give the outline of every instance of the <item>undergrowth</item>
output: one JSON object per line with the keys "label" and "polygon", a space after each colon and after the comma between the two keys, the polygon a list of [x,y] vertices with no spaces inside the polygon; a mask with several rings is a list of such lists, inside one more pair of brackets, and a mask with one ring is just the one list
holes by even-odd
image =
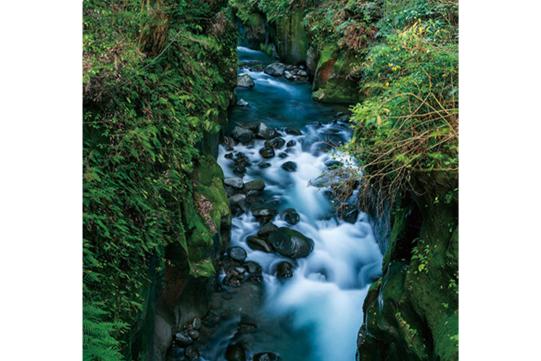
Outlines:
{"label": "undergrowth", "polygon": [[205,134],[217,132],[230,100],[231,91],[235,83],[236,57],[235,51],[236,33],[224,1],[174,0],[128,0],[121,2],[110,0],[84,0],[83,72],[84,130],[83,161],[83,223],[85,328],[84,347],[84,360],[119,360],[118,354],[125,351],[130,330],[144,308],[145,296],[152,272],[163,270],[164,246],[174,243],[186,244],[185,215],[182,209],[182,200],[193,196],[191,177],[200,152],[200,144]]}

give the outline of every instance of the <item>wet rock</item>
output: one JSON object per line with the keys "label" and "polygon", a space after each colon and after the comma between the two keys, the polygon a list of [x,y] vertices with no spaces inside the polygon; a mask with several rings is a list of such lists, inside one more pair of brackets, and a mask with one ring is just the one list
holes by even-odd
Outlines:
{"label": "wet rock", "polygon": [[287,147],[291,147],[295,146],[297,142],[295,142],[297,141],[293,139],[289,141],[288,141],[286,145]]}
{"label": "wet rock", "polygon": [[300,216],[295,209],[291,208],[287,208],[283,213],[282,216],[285,221],[290,224],[293,225],[297,224],[300,220]]}
{"label": "wet rock", "polygon": [[265,237],[269,235],[271,233],[277,230],[278,228],[275,224],[271,223],[266,223],[260,228],[257,234],[257,235],[261,237]]}
{"label": "wet rock", "polygon": [[230,208],[233,212],[235,215],[239,215],[245,212],[247,208],[246,201],[246,195],[244,194],[236,194],[228,198]]}
{"label": "wet rock", "polygon": [[354,206],[347,204],[341,209],[339,213],[339,217],[343,219],[345,221],[349,223],[354,224],[357,220],[359,214],[359,210]]}
{"label": "wet rock", "polygon": [[232,131],[231,134],[232,138],[244,144],[248,144],[253,140],[254,136],[253,132],[250,130],[246,128],[238,126],[235,126]]}
{"label": "wet rock", "polygon": [[251,88],[255,86],[255,83],[251,77],[247,74],[242,74],[237,76],[237,85],[238,87]]}
{"label": "wet rock", "polygon": [[267,162],[260,162],[258,165],[259,168],[261,169],[265,169],[270,167],[271,165],[271,163]]}
{"label": "wet rock", "polygon": [[289,262],[285,261],[278,263],[276,270],[276,276],[280,279],[285,279],[290,278],[293,276],[293,272],[294,266]]}
{"label": "wet rock", "polygon": [[253,207],[252,208],[252,213],[253,215],[259,222],[264,223],[270,222],[277,214],[278,212],[276,208],[271,206],[265,205],[257,205]]}
{"label": "wet rock", "polygon": [[317,142],[312,145],[312,153],[317,156],[321,155],[322,153],[326,153],[330,152],[333,148],[333,145],[330,144],[326,142]]}
{"label": "wet rock", "polygon": [[225,147],[227,151],[233,151],[235,144],[235,142],[233,138],[228,136],[224,136],[223,142]]}
{"label": "wet rock", "polygon": [[261,266],[257,263],[253,261],[247,261],[244,265],[244,266],[246,270],[249,274],[259,274],[263,271],[262,270]]}
{"label": "wet rock", "polygon": [[246,172],[246,166],[237,164],[233,168],[233,173],[239,176],[244,176]]}
{"label": "wet rock", "polygon": [[200,318],[196,317],[192,320],[191,324],[192,328],[196,330],[199,330],[201,328],[202,324],[202,322]]}
{"label": "wet rock", "polygon": [[286,143],[285,139],[280,137],[277,137],[270,140],[267,140],[265,143],[265,147],[273,148],[275,149],[279,149],[283,147]]}
{"label": "wet rock", "polygon": [[227,159],[233,159],[233,153],[228,153],[223,156]]}
{"label": "wet rock", "polygon": [[183,332],[177,332],[175,335],[175,343],[177,346],[184,347],[192,344],[193,343],[193,339],[187,334]]}
{"label": "wet rock", "polygon": [[263,190],[265,188],[265,184],[263,179],[256,179],[245,183],[244,186],[244,190],[247,192],[251,191],[255,191],[259,192]]}
{"label": "wet rock", "polygon": [[189,360],[197,360],[200,358],[200,354],[198,349],[195,346],[191,345],[185,349],[185,355],[188,359]]}
{"label": "wet rock", "polygon": [[284,78],[291,81],[304,81],[308,80],[308,72],[303,69],[299,67],[295,67],[288,70],[284,71]]}
{"label": "wet rock", "polygon": [[278,361],[281,359],[280,358],[277,354],[270,352],[264,352],[262,353],[258,353],[253,356],[253,361]]}
{"label": "wet rock", "polygon": [[306,257],[312,252],[314,245],[313,240],[305,236],[301,233],[295,230],[285,227],[281,227],[268,236],[268,240],[276,252],[277,252],[283,256],[291,258],[301,258]]}
{"label": "wet rock", "polygon": [[256,133],[257,137],[264,139],[270,139],[276,137],[278,134],[275,129],[268,127],[265,123],[261,122],[258,126],[256,130]]}
{"label": "wet rock", "polygon": [[286,134],[299,136],[303,134],[302,133],[299,129],[293,128],[286,128],[285,130]]}
{"label": "wet rock", "polygon": [[259,236],[255,236],[253,235],[248,237],[246,241],[249,247],[254,250],[262,251],[267,253],[271,253],[273,251],[271,246],[269,245],[265,239]]}
{"label": "wet rock", "polygon": [[329,169],[336,169],[342,167],[343,163],[339,161],[335,160],[329,160],[325,162],[325,166]]}
{"label": "wet rock", "polygon": [[275,156],[275,153],[273,148],[269,147],[265,147],[259,150],[260,155],[264,158],[271,158]]}
{"label": "wet rock", "polygon": [[278,62],[275,62],[265,67],[264,72],[269,75],[276,77],[279,77],[283,75],[286,69],[286,65],[282,63]]}
{"label": "wet rock", "polygon": [[282,159],[284,159],[288,157],[288,154],[284,152],[282,152],[278,154],[278,157]]}
{"label": "wet rock", "polygon": [[235,246],[228,249],[228,254],[230,258],[237,261],[242,262],[246,259],[247,255],[246,251],[242,248],[237,246]]}
{"label": "wet rock", "polygon": [[233,188],[240,189],[241,189],[244,187],[244,183],[242,179],[239,177],[229,177],[224,179],[224,184]]}
{"label": "wet rock", "polygon": [[343,179],[337,171],[330,171],[320,176],[310,180],[309,183],[311,185],[319,188],[332,186],[331,185],[339,182]]}
{"label": "wet rock", "polygon": [[282,148],[285,144],[287,142],[282,138],[280,137],[276,137],[272,139],[265,142],[265,147],[269,147],[271,148],[278,149]]}
{"label": "wet rock", "polygon": [[286,171],[291,172],[295,172],[297,169],[297,165],[295,162],[291,161],[287,161],[281,165],[281,168],[285,170]]}
{"label": "wet rock", "polygon": [[241,344],[239,343],[235,343],[237,344],[232,344],[228,346],[225,353],[225,357],[227,361],[245,361],[247,360],[246,351],[245,347]]}
{"label": "wet rock", "polygon": [[236,104],[237,106],[244,107],[248,106],[249,104],[248,102],[241,98],[239,98]]}
{"label": "wet rock", "polygon": [[197,340],[200,336],[200,335],[199,331],[192,329],[188,331],[188,335],[194,340]]}

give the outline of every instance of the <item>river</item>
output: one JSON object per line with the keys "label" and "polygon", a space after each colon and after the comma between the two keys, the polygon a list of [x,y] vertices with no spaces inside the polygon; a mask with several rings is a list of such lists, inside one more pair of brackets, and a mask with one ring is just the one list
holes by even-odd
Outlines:
{"label": "river", "polygon": [[[253,261],[261,267],[261,279],[257,282],[248,282],[232,287],[224,285],[222,290],[213,296],[212,305],[215,315],[212,335],[201,351],[201,356],[208,361],[223,361],[229,345],[242,345],[250,360],[253,355],[262,352],[273,352],[285,361],[354,361],[357,335],[363,318],[362,306],[371,281],[380,274],[382,257],[367,215],[361,212],[349,223],[337,217],[327,190],[311,184],[338,160],[345,165],[353,161],[333,148],[351,138],[351,131],[336,107],[314,102],[311,97],[311,85],[307,82],[294,82],[253,70],[243,64],[267,64],[272,61],[261,52],[239,46],[238,51],[240,63],[239,74],[248,74],[255,82],[254,88],[236,88],[236,95],[249,104],[235,107],[231,115],[229,132],[236,126],[252,127],[261,122],[276,130],[287,145],[277,146],[275,157],[263,159],[259,151],[264,147],[265,139],[255,139],[247,144],[236,144],[232,150],[221,144],[218,159],[227,180],[240,175],[234,171],[239,152],[243,154],[247,165],[242,178],[244,183],[261,178],[266,186],[251,204],[265,205],[278,211],[272,220],[274,225],[294,229],[313,240],[313,249],[307,257],[292,259],[278,254],[254,250],[247,244],[247,238],[258,233],[262,224],[254,216],[250,202],[245,212],[239,211],[232,221],[231,246],[242,247],[246,252],[246,261]],[[289,278],[277,278],[277,264],[287,260],[294,267]],[[288,224],[282,211],[289,208],[295,209],[298,216],[298,223]],[[294,162],[297,170],[287,171],[281,166],[286,162]],[[223,269],[219,280],[223,281],[227,274]]]}

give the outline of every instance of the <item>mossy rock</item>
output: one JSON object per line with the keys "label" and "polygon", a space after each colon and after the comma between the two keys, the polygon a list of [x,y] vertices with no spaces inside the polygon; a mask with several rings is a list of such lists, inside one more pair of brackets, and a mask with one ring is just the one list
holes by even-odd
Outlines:
{"label": "mossy rock", "polygon": [[226,193],[223,184],[223,174],[221,168],[211,157],[205,156],[200,158],[199,164],[194,173],[194,196],[184,198],[183,203],[183,210],[186,233],[186,240],[183,246],[188,256],[191,274],[200,277],[208,277],[214,274],[214,268],[211,262],[215,252],[215,240],[221,241],[220,236],[222,226],[224,222],[230,222],[230,212]]}
{"label": "mossy rock", "polygon": [[303,25],[304,15],[302,9],[297,9],[287,16],[282,17],[276,20],[276,30],[275,41],[279,57],[283,61],[290,64],[297,64],[306,62],[308,47],[308,37]]}
{"label": "mossy rock", "polygon": [[[358,345],[363,361],[380,360],[413,361],[428,360],[454,361],[458,359],[458,241],[456,210],[456,203],[441,202],[431,196],[424,195],[421,199],[410,200],[395,208],[390,243],[385,255],[384,276],[371,286],[364,305],[364,323],[360,331]],[[411,219],[409,215],[415,213],[420,214],[421,224],[413,240],[411,234],[405,235],[407,227],[411,233]],[[409,256],[403,249],[410,247]]]}
{"label": "mossy rock", "polygon": [[349,104],[357,102],[360,96],[357,87],[357,82],[351,79],[350,76],[358,60],[353,57],[342,53],[337,49],[335,45],[328,45],[322,49],[317,65],[314,77],[312,98],[315,100],[324,103]]}

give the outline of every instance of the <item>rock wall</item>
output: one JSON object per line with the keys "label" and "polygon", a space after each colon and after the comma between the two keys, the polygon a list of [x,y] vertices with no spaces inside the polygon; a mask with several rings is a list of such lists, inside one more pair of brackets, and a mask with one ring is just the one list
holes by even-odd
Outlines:
{"label": "rock wall", "polygon": [[306,63],[308,47],[308,37],[303,25],[304,13],[300,8],[287,15],[281,18],[276,21],[276,30],[274,38],[278,54],[281,60],[289,64],[297,65],[301,63]]}
{"label": "rock wall", "polygon": [[185,228],[186,238],[177,243],[169,245],[166,249],[163,271],[152,269],[153,281],[148,291],[147,301],[141,319],[132,336],[129,359],[139,359],[149,361],[164,361],[174,335],[185,322],[196,317],[200,318],[207,313],[209,296],[213,286],[215,270],[214,266],[216,258],[229,241],[231,218],[227,197],[223,184],[223,174],[213,155],[203,155],[193,176],[194,196],[183,199],[184,218],[180,220]]}
{"label": "rock wall", "polygon": [[364,304],[364,322],[359,332],[357,360],[369,361],[384,360],[410,361],[431,360],[452,361],[458,359],[458,232],[457,203],[456,199],[443,200],[432,192],[431,196],[404,198],[399,206],[395,206],[392,217],[392,226],[389,244],[384,256],[383,276],[372,285]]}

